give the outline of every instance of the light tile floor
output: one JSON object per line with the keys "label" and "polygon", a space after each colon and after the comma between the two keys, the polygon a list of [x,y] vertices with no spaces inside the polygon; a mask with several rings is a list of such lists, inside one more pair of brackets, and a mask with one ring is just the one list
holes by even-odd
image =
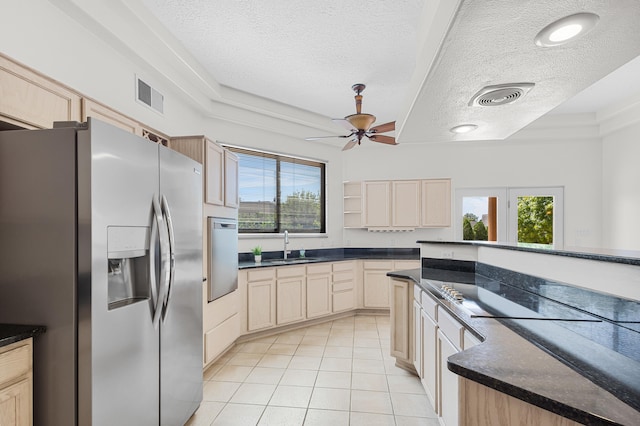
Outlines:
{"label": "light tile floor", "polygon": [[360,425],[435,426],[439,424],[435,413],[431,408],[418,378],[395,366],[395,359],[389,355],[389,317],[358,315],[254,340],[234,347],[205,372],[203,403],[187,426],[218,425],[244,426],[249,425],[314,425],[323,426]]}

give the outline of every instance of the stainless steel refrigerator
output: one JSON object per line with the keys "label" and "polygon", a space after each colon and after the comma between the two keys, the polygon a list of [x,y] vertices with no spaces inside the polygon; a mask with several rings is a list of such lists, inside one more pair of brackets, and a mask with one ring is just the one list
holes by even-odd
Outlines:
{"label": "stainless steel refrigerator", "polygon": [[174,151],[91,118],[85,124],[58,123],[54,129],[0,132],[0,322],[47,325],[47,331],[34,342],[34,424],[59,426],[78,425],[183,425],[202,401],[202,188],[201,165]]}

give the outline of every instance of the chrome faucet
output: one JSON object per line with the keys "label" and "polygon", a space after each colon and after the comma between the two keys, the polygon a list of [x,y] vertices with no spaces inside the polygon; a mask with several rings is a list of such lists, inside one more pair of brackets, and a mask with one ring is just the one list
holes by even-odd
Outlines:
{"label": "chrome faucet", "polygon": [[285,230],[284,233],[284,258],[285,260],[288,258],[288,254],[291,252],[288,250],[287,251],[287,246],[289,243],[289,241],[288,230]]}

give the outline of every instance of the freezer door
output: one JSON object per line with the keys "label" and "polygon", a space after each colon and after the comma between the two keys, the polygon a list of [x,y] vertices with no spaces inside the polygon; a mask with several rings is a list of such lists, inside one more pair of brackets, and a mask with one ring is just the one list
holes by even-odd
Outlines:
{"label": "freezer door", "polygon": [[79,263],[78,314],[78,419],[80,425],[159,425],[159,333],[153,322],[155,286],[153,277],[161,275],[159,241],[167,236],[162,232],[163,220],[155,216],[153,204],[159,209],[158,149],[156,144],[99,121],[89,119],[89,129],[78,131],[78,184],[79,238],[78,259]]}
{"label": "freezer door", "polygon": [[172,150],[159,145],[160,155],[160,188],[163,212],[169,229],[173,267],[169,282],[163,295],[163,311],[160,325],[161,335],[160,381],[161,385],[161,425],[183,425],[198,407],[202,399],[203,373],[203,326],[202,309],[203,305],[202,212],[202,172],[200,164]]}

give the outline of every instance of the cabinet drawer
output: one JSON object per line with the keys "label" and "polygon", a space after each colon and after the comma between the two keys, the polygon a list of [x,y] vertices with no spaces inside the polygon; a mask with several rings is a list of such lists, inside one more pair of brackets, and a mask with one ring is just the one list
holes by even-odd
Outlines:
{"label": "cabinet drawer", "polygon": [[322,264],[308,265],[306,266],[308,275],[317,274],[330,274],[331,272],[331,264],[327,263],[320,263]]}
{"label": "cabinet drawer", "polygon": [[353,288],[353,282],[351,281],[346,281],[344,282],[334,283],[332,288],[333,292],[337,292],[354,289]]}
{"label": "cabinet drawer", "polygon": [[281,278],[296,277],[305,276],[305,266],[294,266],[292,267],[280,267],[276,269],[276,274],[277,278]]}
{"label": "cabinet drawer", "polygon": [[252,269],[248,271],[248,282],[257,281],[272,280],[275,276],[275,268],[258,268],[256,269]]}
{"label": "cabinet drawer", "polygon": [[26,374],[31,370],[31,359],[32,355],[31,350],[31,346],[26,342],[19,342],[1,349],[9,349],[0,354],[0,385],[4,383],[9,382],[16,378]]}
{"label": "cabinet drawer", "polygon": [[442,309],[440,309],[437,322],[440,329],[444,334],[455,346],[458,350],[462,350],[462,346],[464,327],[460,323],[449,314]]}
{"label": "cabinet drawer", "polygon": [[389,271],[393,270],[393,261],[364,261],[364,269],[367,270],[385,270]]}
{"label": "cabinet drawer", "polygon": [[333,263],[332,265],[332,269],[334,273],[336,272],[349,271],[353,274],[354,265],[355,264],[351,261],[347,262],[343,262]]}
{"label": "cabinet drawer", "polygon": [[422,308],[429,317],[435,321],[437,321],[438,317],[438,309],[437,311],[438,304],[434,298],[430,296],[428,292],[424,291],[421,294],[421,302]]}
{"label": "cabinet drawer", "polygon": [[354,307],[354,294],[353,290],[349,290],[336,293],[332,294],[332,300],[333,312],[337,312],[355,308]]}
{"label": "cabinet drawer", "polygon": [[414,293],[413,295],[414,299],[417,303],[417,304],[421,306],[422,302],[422,292],[421,288],[417,285],[414,285]]}
{"label": "cabinet drawer", "polygon": [[345,271],[343,272],[334,272],[333,275],[333,281],[336,282],[353,281],[354,277],[354,275],[353,271]]}

